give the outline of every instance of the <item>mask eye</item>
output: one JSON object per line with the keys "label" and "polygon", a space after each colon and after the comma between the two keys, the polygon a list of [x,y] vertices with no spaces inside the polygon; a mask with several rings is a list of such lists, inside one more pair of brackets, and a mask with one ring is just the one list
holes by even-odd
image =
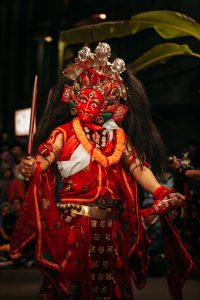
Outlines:
{"label": "mask eye", "polygon": [[94,92],[93,91],[89,93],[89,98],[93,98],[94,96]]}
{"label": "mask eye", "polygon": [[82,103],[86,103],[86,100],[82,99],[79,101]]}
{"label": "mask eye", "polygon": [[92,103],[91,105],[93,108],[97,108],[97,104],[96,103]]}

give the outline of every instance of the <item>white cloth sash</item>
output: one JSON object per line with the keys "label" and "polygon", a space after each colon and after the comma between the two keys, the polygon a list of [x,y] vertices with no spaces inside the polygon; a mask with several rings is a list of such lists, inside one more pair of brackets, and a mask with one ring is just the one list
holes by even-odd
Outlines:
{"label": "white cloth sash", "polygon": [[[68,177],[77,173],[89,165],[91,157],[90,155],[80,143],[79,146],[75,149],[70,158],[68,161],[59,161],[57,162],[59,171],[60,171],[62,177],[64,178],[68,178]],[[113,130],[118,128],[118,127],[114,120],[112,118],[102,125],[109,133],[110,140],[114,139],[113,138]]]}

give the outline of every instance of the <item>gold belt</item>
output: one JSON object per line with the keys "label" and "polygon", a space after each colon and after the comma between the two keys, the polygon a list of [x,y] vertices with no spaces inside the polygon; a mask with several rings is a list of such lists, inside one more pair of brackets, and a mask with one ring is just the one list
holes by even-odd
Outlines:
{"label": "gold belt", "polygon": [[120,211],[110,211],[103,209],[98,208],[100,207],[92,207],[85,205],[77,204],[69,206],[68,204],[66,205],[67,204],[58,203],[57,206],[59,209],[64,210],[70,210],[70,212],[75,214],[93,218],[97,219],[112,220],[118,220],[121,218],[122,214],[122,212]]}

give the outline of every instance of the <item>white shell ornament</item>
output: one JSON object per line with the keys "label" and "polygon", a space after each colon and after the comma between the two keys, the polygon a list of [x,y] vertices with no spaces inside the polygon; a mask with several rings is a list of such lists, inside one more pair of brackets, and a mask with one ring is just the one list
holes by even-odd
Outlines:
{"label": "white shell ornament", "polygon": [[84,47],[79,51],[78,52],[78,57],[80,61],[84,61],[88,59],[91,55],[91,52],[90,48],[85,46],[86,47]]}
{"label": "white shell ornament", "polygon": [[111,47],[108,45],[110,44],[104,43],[99,42],[99,43],[96,48],[95,51],[96,56],[99,60],[103,60],[108,58],[109,56],[110,58],[111,52]]}
{"label": "white shell ornament", "polygon": [[111,66],[111,70],[114,72],[118,72],[119,74],[125,71],[125,64],[124,60],[120,59],[121,58],[116,58],[113,62]]}

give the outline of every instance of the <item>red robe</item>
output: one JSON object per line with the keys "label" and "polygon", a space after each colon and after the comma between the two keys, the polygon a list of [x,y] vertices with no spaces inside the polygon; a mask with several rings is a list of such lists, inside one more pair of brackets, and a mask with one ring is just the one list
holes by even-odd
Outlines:
{"label": "red robe", "polygon": [[[134,299],[131,286],[131,276],[134,280],[138,289],[144,286],[147,274],[147,246],[149,242],[144,228],[140,214],[137,189],[137,185],[133,177],[128,174],[120,161],[106,169],[92,159],[87,167],[75,174],[61,180],[60,188],[56,180],[56,175],[51,169],[39,176],[35,176],[30,185],[24,204],[24,212],[18,220],[13,238],[12,251],[17,252],[31,240],[36,238],[36,258],[41,269],[55,284],[65,296],[71,299],[98,299],[102,296],[106,299]],[[121,199],[125,205],[122,219],[117,221],[103,220],[81,216],[71,216],[69,212],[59,212],[56,206],[56,201],[63,203],[92,203],[102,196],[111,199]],[[57,134],[61,132],[65,142],[59,160],[64,161],[69,160],[73,152],[79,144],[70,122],[54,130],[50,138],[52,142]],[[172,226],[163,219],[163,228],[169,232],[168,236],[171,240],[171,244],[180,254],[180,262],[185,264],[183,273],[179,274],[182,280],[192,267],[190,258],[182,245]],[[115,144],[115,138],[105,151],[108,153]],[[56,200],[58,189],[60,199]]]}

